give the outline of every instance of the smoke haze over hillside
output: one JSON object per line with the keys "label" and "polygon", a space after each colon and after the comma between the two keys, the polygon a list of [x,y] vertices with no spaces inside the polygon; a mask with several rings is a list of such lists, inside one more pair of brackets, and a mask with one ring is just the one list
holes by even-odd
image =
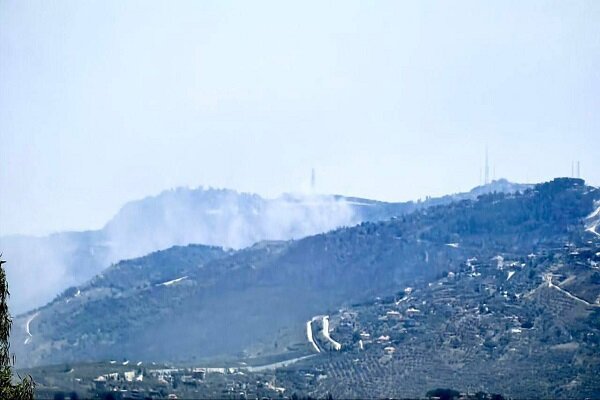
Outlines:
{"label": "smoke haze over hillside", "polygon": [[[259,196],[226,190],[199,190],[178,189],[165,192],[155,198],[129,204],[122,209],[117,216],[110,221],[104,229],[108,241],[119,256],[138,256],[152,250],[163,248],[178,244],[199,243],[237,249],[248,246],[260,240],[282,240],[293,239],[330,230],[336,227],[353,224],[358,221],[354,212],[345,199],[331,196],[303,195],[288,195],[273,199],[264,199]],[[136,238],[133,243],[126,238]]]}
{"label": "smoke haze over hillside", "polygon": [[443,204],[462,199],[475,199],[478,195],[495,191],[507,193],[525,190],[529,185],[511,183],[505,180],[498,180],[470,191],[419,202],[388,203],[366,199],[310,193],[288,194],[272,199],[267,199],[255,194],[241,193],[229,189],[182,188],[165,191],[156,196],[128,203],[100,230],[92,231],[58,233],[44,237],[12,236],[0,237],[0,245],[9,261],[7,271],[13,290],[11,305],[16,312],[23,312],[50,300],[61,291],[72,285],[79,285],[118,260],[141,256],[176,245],[201,244],[236,249],[241,249],[260,241],[297,239],[366,221],[377,221],[408,213],[422,207]]}
{"label": "smoke haze over hillside", "polygon": [[16,374],[35,377],[35,398],[427,398],[452,396],[466,400],[506,398],[600,398],[600,113],[600,0],[526,0],[435,2],[385,0],[281,1],[106,0],[88,1],[0,0],[0,252],[10,291],[7,307],[13,318],[9,342]]}
{"label": "smoke haze over hillside", "polygon": [[304,194],[283,196],[275,199],[264,199],[259,196],[227,190],[201,189],[194,190],[183,188],[164,192],[155,197],[129,203],[100,231],[62,233],[43,238],[19,237],[0,237],[0,244],[8,260],[7,269],[13,295],[11,305],[16,312],[22,312],[45,303],[69,286],[79,284],[93,276],[111,263],[128,258],[137,257],[176,245],[195,243],[239,249],[263,240],[283,240],[296,239],[361,222],[356,210],[343,198],[331,196]]}

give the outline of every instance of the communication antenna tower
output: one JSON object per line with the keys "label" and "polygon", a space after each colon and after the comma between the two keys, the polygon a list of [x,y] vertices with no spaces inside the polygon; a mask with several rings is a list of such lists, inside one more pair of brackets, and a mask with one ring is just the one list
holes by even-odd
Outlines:
{"label": "communication antenna tower", "polygon": [[486,145],[485,152],[485,176],[484,183],[485,185],[489,184],[489,170],[488,153],[488,149]]}

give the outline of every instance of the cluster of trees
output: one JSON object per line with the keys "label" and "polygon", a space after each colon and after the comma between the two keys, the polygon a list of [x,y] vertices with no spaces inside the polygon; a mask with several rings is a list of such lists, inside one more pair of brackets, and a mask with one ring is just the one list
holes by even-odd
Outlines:
{"label": "cluster of trees", "polygon": [[13,382],[13,374],[12,367],[14,360],[10,355],[10,347],[9,338],[12,321],[8,309],[7,303],[9,295],[8,284],[3,266],[4,262],[0,257],[0,399],[29,400],[33,400],[34,387],[34,383],[30,376],[22,379],[18,382]]}

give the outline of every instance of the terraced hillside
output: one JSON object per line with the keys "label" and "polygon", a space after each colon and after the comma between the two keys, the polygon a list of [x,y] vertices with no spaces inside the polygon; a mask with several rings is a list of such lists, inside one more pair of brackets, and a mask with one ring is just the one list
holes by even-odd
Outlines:
{"label": "terraced hillside", "polygon": [[328,317],[331,322],[329,336],[342,345],[339,351],[331,350],[320,357],[305,361],[278,373],[279,383],[291,390],[313,396],[323,396],[330,393],[335,397],[346,398],[420,397],[425,395],[424,388],[450,387],[465,393],[488,392],[518,398],[598,398],[600,392],[600,237],[588,227],[596,225],[599,218],[593,214],[563,243],[539,245],[530,253],[500,251],[494,256],[482,254],[479,247],[459,241],[458,245],[470,255],[462,260],[461,268],[431,281],[404,288],[393,295],[342,308]]}
{"label": "terraced hillside", "polygon": [[[168,361],[191,364],[208,359],[245,359],[259,357],[285,358],[311,354],[316,351],[306,338],[306,322],[316,315],[331,314],[335,310],[374,298],[393,295],[407,287],[420,287],[449,274],[463,274],[466,260],[475,258],[483,263],[499,255],[510,261],[580,240],[582,232],[589,236],[596,236],[586,229],[585,217],[594,211],[594,201],[600,198],[599,190],[584,185],[582,180],[563,179],[540,185],[522,194],[496,194],[483,196],[477,201],[463,201],[427,209],[384,222],[363,224],[290,242],[266,242],[235,252],[210,251],[211,257],[199,257],[197,248],[177,248],[177,258],[170,259],[169,252],[151,256],[118,264],[88,283],[72,289],[49,305],[14,320],[13,347],[22,365],[129,358],[145,361]],[[446,295],[459,303],[468,302],[473,293],[459,289]],[[596,291],[574,277],[568,284],[587,288],[580,295],[589,297]],[[435,332],[440,326],[420,323],[422,331]],[[165,273],[150,279],[163,265]],[[508,282],[519,282],[515,274]],[[336,319],[332,317],[331,325],[336,327]]]}

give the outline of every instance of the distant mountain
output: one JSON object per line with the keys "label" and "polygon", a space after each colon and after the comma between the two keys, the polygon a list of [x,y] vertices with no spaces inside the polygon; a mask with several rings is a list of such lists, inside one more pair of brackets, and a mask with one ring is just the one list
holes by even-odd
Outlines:
{"label": "distant mountain", "polygon": [[[123,358],[151,361],[196,362],[202,359],[238,359],[309,354],[313,351],[306,337],[306,322],[316,315],[329,313],[375,297],[392,295],[409,286],[424,285],[450,273],[460,273],[469,259],[489,260],[497,256],[523,258],[530,254],[562,247],[566,244],[598,241],[593,226],[586,218],[599,206],[600,190],[584,185],[583,181],[565,178],[542,184],[518,194],[497,193],[424,209],[384,221],[366,223],[292,241],[266,241],[238,251],[226,251],[204,246],[178,247],[114,265],[87,283],[70,289],[45,307],[15,319],[12,336],[12,347],[21,365],[37,365],[53,363]],[[596,302],[597,290],[580,281],[581,291],[590,302]],[[459,290],[454,295],[461,302]]]}
{"label": "distant mountain", "polygon": [[495,191],[508,193],[525,190],[530,185],[514,184],[502,179],[474,189],[470,192],[430,199],[422,202],[389,203],[351,197],[320,195],[285,195],[275,199],[266,199],[254,194],[241,193],[223,189],[177,189],[163,192],[159,195],[126,204],[103,229],[95,231],[58,233],[44,237],[12,236],[0,238],[0,248],[7,262],[6,267],[11,289],[10,307],[13,313],[20,313],[46,303],[68,287],[79,285],[119,260],[140,256],[176,245],[196,243],[239,249],[263,240],[286,240],[295,239],[366,221],[377,221],[408,213],[421,208],[463,199],[472,199],[481,194]]}

